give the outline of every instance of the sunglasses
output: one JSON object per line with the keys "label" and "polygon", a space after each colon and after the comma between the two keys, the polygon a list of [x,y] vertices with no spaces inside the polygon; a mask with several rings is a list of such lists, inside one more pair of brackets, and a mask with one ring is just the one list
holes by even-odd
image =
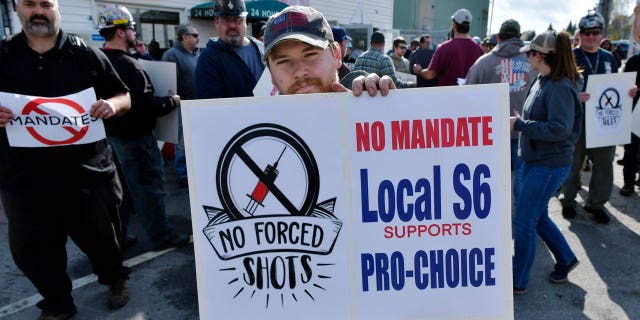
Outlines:
{"label": "sunglasses", "polygon": [[405,50],[408,48],[405,46],[400,46],[397,48]]}
{"label": "sunglasses", "polygon": [[195,33],[185,33],[185,35],[195,37],[193,38],[198,38],[199,36],[199,34]]}
{"label": "sunglasses", "polygon": [[601,31],[599,30],[589,30],[591,31],[586,31],[581,33],[585,35],[586,36],[592,36],[590,35],[596,36],[601,34]]}

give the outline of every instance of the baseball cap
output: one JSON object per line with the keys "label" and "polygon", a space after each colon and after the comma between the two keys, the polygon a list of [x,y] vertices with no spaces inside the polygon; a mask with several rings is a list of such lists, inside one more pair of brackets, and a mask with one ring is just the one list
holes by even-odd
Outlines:
{"label": "baseball cap", "polygon": [[557,36],[555,32],[550,31],[546,31],[546,32],[536,35],[532,41],[527,45],[523,47],[518,51],[522,52],[526,52],[532,50],[545,54],[555,51],[556,44],[556,40]]}
{"label": "baseball cap", "polygon": [[472,21],[472,16],[470,12],[466,9],[462,8],[463,9],[458,9],[451,17],[456,23],[460,24],[465,23],[465,22],[470,24]]}
{"label": "baseball cap", "polygon": [[318,11],[310,7],[300,6],[289,6],[269,18],[266,24],[264,36],[265,51],[264,60],[266,60],[272,49],[281,42],[287,40],[296,40],[325,50],[334,38],[329,24],[322,14]]}
{"label": "baseball cap", "polygon": [[352,41],[352,38],[348,36],[345,30],[345,29],[340,26],[332,26],[331,29],[333,34],[333,38],[335,42],[342,42],[345,38],[350,41]]}
{"label": "baseball cap", "polygon": [[504,21],[501,26],[498,34],[501,39],[505,39],[516,38],[521,36],[520,27],[519,23],[515,20],[511,19]]}

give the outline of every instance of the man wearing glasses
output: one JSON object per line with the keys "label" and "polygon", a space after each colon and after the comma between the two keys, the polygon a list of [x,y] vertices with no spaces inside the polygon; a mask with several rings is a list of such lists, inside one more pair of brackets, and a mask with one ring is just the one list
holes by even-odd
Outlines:
{"label": "man wearing glasses", "polygon": [[264,64],[262,60],[264,49],[263,45],[256,39],[246,34],[246,19],[247,13],[244,0],[214,0],[214,23],[218,38],[210,38],[206,47],[197,60],[195,72],[196,94],[198,99],[217,98],[242,97],[253,96],[252,92],[264,69]]}
{"label": "man wearing glasses", "polygon": [[[165,52],[162,57],[162,61],[172,62],[176,64],[177,76],[177,93],[182,99],[189,100],[196,99],[195,70],[198,54],[198,50],[197,45],[199,41],[199,35],[197,30],[191,25],[180,25],[177,29],[177,40],[174,46]],[[179,131],[178,142],[175,146],[175,157],[174,161],[178,182],[183,188],[188,186],[185,152],[180,109],[177,111],[180,118],[179,125]]]}
{"label": "man wearing glasses", "polygon": [[409,73],[409,60],[404,57],[407,50],[407,44],[404,38],[400,37],[393,40],[393,52],[391,56],[392,61],[396,72]]}
{"label": "man wearing glasses", "polygon": [[127,242],[131,243],[134,239],[127,236],[127,227],[130,215],[134,212],[140,216],[146,232],[152,243],[152,250],[157,251],[172,247],[185,245],[191,241],[189,235],[175,232],[167,217],[164,199],[166,195],[162,156],[157,146],[157,142],[153,133],[156,118],[167,114],[180,105],[180,96],[173,94],[160,97],[154,96],[154,87],[148,75],[138,61],[129,54],[129,50],[135,45],[136,35],[133,18],[128,9],[122,5],[109,4],[104,7],[100,16],[100,33],[105,39],[105,46],[102,48],[123,81],[130,88],[131,102],[131,110],[120,117],[114,117],[105,122],[105,129],[119,166],[125,194],[121,208],[122,232],[121,236],[123,245]]}
{"label": "man wearing glasses", "polygon": [[[613,185],[613,161],[615,153],[615,146],[610,146],[587,149],[584,129],[576,144],[573,156],[573,162],[571,170],[563,185],[564,196],[561,201],[563,207],[562,212],[564,218],[571,219],[576,216],[576,196],[581,187],[580,175],[586,155],[591,160],[593,164],[589,187],[589,192],[584,205],[585,211],[590,212],[597,223],[605,224],[609,223],[610,218],[604,209],[604,204],[609,200]],[[618,73],[618,69],[616,61],[611,53],[598,47],[603,36],[602,29],[605,20],[598,12],[591,12],[579,21],[579,32],[580,42],[579,46],[573,49],[577,64],[583,71],[584,85],[581,89],[580,97],[583,104],[590,99],[590,95],[585,92],[589,75],[594,74]]]}

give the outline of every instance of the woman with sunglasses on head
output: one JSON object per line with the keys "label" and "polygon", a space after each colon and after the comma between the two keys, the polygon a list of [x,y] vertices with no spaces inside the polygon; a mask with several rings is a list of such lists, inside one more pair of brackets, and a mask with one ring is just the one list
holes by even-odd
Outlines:
{"label": "woman with sunglasses on head", "polygon": [[525,102],[522,115],[517,114],[510,119],[511,130],[520,132],[519,154],[525,163],[516,174],[516,185],[520,189],[515,200],[515,211],[513,217],[513,234],[515,245],[515,254],[513,258],[513,294],[526,294],[529,277],[536,253],[536,233],[541,237],[554,256],[556,262],[554,270],[549,276],[549,280],[554,283],[566,283],[568,273],[578,264],[578,260],[560,231],[548,215],[548,204],[551,197],[561,185],[571,168],[574,145],[580,134],[583,114],[577,83],[581,78],[572,52],[571,35],[565,32],[557,33],[548,31],[535,37],[530,44],[519,50],[527,53],[528,61],[539,76],[533,84]]}

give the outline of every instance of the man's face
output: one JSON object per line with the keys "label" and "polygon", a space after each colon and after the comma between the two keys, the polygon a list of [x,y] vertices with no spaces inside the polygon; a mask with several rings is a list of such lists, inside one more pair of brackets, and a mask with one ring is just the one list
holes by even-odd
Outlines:
{"label": "man's face", "polygon": [[398,57],[402,56],[406,53],[407,49],[407,47],[406,43],[404,43],[400,42],[395,48],[394,46],[394,55],[398,56]]}
{"label": "man's face", "polygon": [[194,50],[199,41],[199,36],[198,31],[194,28],[190,27],[188,28],[187,29],[187,33],[184,34],[182,41],[183,45],[187,50],[192,51]]}
{"label": "man's face", "polygon": [[594,29],[589,29],[584,31],[580,31],[580,48],[587,51],[591,52],[595,52],[599,46],[599,44],[603,36],[601,29],[597,28],[592,28]]}
{"label": "man's face", "polygon": [[238,47],[243,45],[247,27],[246,23],[246,19],[244,17],[222,16],[214,18],[214,22],[216,29],[218,35],[222,41],[232,46]]}
{"label": "man's face", "polygon": [[136,32],[133,26],[128,26],[123,29],[124,34],[124,38],[126,42],[128,48],[135,48],[136,42]]}
{"label": "man's face", "polygon": [[429,49],[431,45],[431,38],[426,36],[420,44],[421,49]]}
{"label": "man's face", "polygon": [[339,48],[332,50],[330,46],[325,50],[297,41],[291,40],[282,42],[272,49],[267,59],[269,68],[272,78],[272,82],[279,90],[280,94],[301,94],[327,92],[332,92],[332,84],[338,81],[337,70],[341,64],[341,54]]}
{"label": "man's face", "polygon": [[60,28],[61,16],[57,0],[19,0],[16,6],[16,12],[21,22],[24,31],[28,36],[45,38],[57,35]]}
{"label": "man's face", "polygon": [[343,57],[345,57],[347,52],[347,46],[349,42],[349,40],[345,37],[339,44],[342,54]]}

